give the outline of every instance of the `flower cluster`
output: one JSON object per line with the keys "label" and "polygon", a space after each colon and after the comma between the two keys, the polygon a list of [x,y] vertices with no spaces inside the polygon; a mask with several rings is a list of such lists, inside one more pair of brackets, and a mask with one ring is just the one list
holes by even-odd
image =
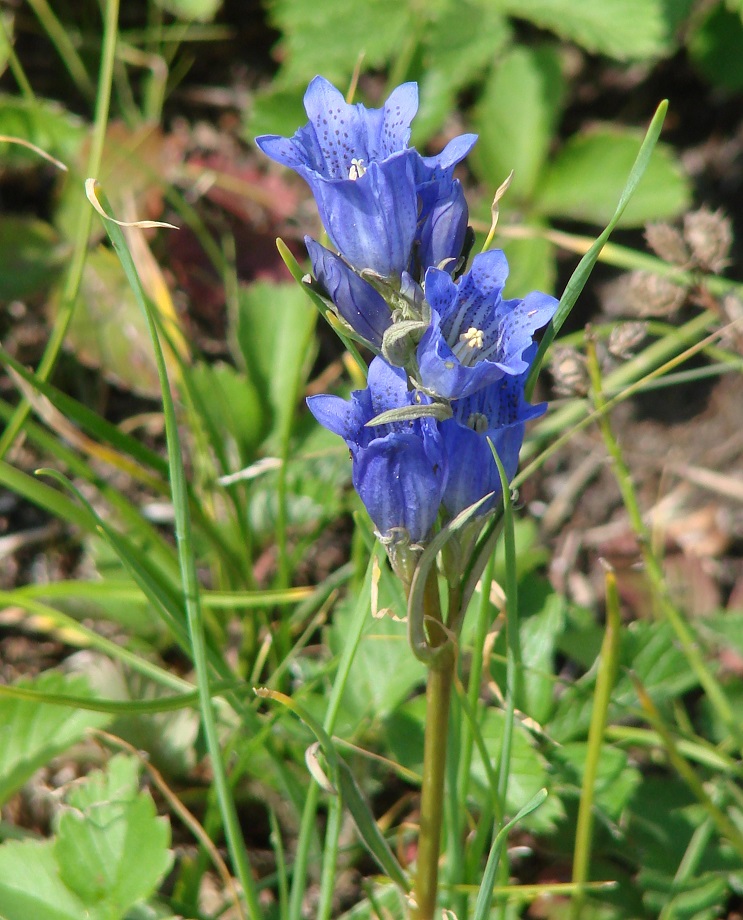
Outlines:
{"label": "flower cluster", "polygon": [[501,485],[489,442],[493,444],[510,479],[515,474],[526,422],[545,410],[527,403],[523,388],[536,351],[533,334],[549,322],[558,304],[553,297],[536,291],[517,301],[502,298],[509,267],[502,250],[490,250],[475,256],[465,273],[468,212],[461,184],[452,173],[474,144],[475,135],[458,136],[437,156],[425,157],[407,144],[418,101],[415,83],[399,85],[380,110],[346,103],[341,93],[321,77],[314,78],[304,98],[309,123],[290,138],[262,135],[256,142],[268,156],[298,172],[309,184],[333,248],[327,248],[309,237],[305,239],[316,282],[350,332],[374,352],[365,389],[352,393],[350,401],[329,395],[311,397],[307,404],[320,423],[344,439],[352,454],[354,483],[383,541],[425,545],[436,526],[489,495],[477,511],[482,515],[493,508]]}

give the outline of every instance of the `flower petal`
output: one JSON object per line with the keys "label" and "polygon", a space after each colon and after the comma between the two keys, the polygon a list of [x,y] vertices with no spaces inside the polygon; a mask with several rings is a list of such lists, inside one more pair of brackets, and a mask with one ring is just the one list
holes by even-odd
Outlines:
{"label": "flower petal", "polygon": [[312,264],[314,276],[327,293],[335,306],[338,313],[351,327],[360,336],[377,349],[381,348],[384,331],[392,322],[390,308],[380,294],[369,284],[365,281],[338,256],[309,237],[304,238]]}
{"label": "flower petal", "polygon": [[322,222],[338,250],[349,263],[358,270],[371,270],[384,277],[398,276],[407,269],[417,224],[417,199],[411,157],[418,155],[413,150],[379,162],[373,162],[359,179],[332,183],[318,178],[309,180],[316,199]]}

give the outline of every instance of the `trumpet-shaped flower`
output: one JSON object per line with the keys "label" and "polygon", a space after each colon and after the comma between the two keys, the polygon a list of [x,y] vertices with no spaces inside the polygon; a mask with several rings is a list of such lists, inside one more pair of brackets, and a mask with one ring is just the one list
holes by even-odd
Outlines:
{"label": "trumpet-shaped flower", "polygon": [[418,108],[418,90],[414,82],[397,86],[381,109],[369,109],[360,104],[347,104],[340,92],[319,75],[310,82],[304,101],[309,122],[290,138],[264,134],[255,141],[265,154],[298,172],[307,182],[314,194],[324,227],[342,256],[358,271],[369,270],[388,279],[410,269],[416,256],[440,260],[460,257],[467,206],[451,171],[473,145],[475,136],[456,137],[438,157],[425,158],[408,146],[411,122]]}
{"label": "trumpet-shaped flower", "polygon": [[521,374],[528,366],[523,353],[532,345],[534,332],[548,323],[557,308],[557,299],[539,292],[531,292],[522,300],[503,300],[502,293],[508,272],[506,257],[501,250],[492,250],[475,256],[471,269],[455,283],[447,271],[429,267],[425,277],[425,296],[431,307],[432,322],[420,341],[417,351],[420,383],[427,392],[448,399],[458,399],[469,396],[503,377]]}
{"label": "trumpet-shaped flower", "polygon": [[454,417],[439,424],[447,458],[448,476],[442,502],[450,519],[491,492],[494,496],[479,509],[479,515],[492,510],[501,490],[499,473],[488,442],[492,442],[509,481],[515,476],[525,431],[525,422],[542,414],[547,404],[531,405],[525,401],[524,388],[529,368],[536,353],[536,344],[524,353],[525,371],[517,376],[505,375],[499,380],[466,397],[452,403]]}
{"label": "trumpet-shaped flower", "polygon": [[339,256],[327,249],[311,238],[307,236],[305,242],[312,265],[313,274],[334,305],[337,312],[361,338],[378,351],[381,347],[384,332],[393,320],[390,308],[384,299],[369,283],[364,280]]}
{"label": "trumpet-shaped flower", "polygon": [[437,423],[431,417],[371,426],[366,424],[385,411],[416,405],[416,394],[408,390],[406,374],[377,356],[370,364],[367,389],[353,392],[349,401],[330,395],[314,396],[307,400],[309,408],[320,423],[343,438],[350,449],[353,465],[353,484],[365,505],[381,537],[387,539],[408,539],[412,544],[425,542],[436,519],[447,479],[447,464]]}

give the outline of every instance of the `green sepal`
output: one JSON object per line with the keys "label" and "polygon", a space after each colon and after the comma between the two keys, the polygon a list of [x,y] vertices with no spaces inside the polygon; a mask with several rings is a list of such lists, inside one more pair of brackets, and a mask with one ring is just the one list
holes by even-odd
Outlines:
{"label": "green sepal", "polygon": [[405,367],[413,360],[417,346],[428,327],[428,323],[418,320],[403,320],[394,323],[385,330],[382,343],[382,355],[389,364],[400,367]]}
{"label": "green sepal", "polygon": [[402,407],[386,411],[376,416],[366,423],[366,427],[375,427],[380,425],[401,422],[413,421],[420,418],[432,417],[441,422],[452,417],[452,411],[449,403],[439,402],[424,404]]}

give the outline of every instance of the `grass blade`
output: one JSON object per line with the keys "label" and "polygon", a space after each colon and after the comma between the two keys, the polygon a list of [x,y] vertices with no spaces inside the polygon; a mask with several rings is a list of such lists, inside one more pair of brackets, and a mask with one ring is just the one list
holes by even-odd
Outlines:
{"label": "grass blade", "polygon": [[[163,350],[159,339],[156,321],[139,279],[138,273],[121,228],[110,220],[104,219],[104,225],[140,307],[143,311],[147,321],[156,361],[163,405],[177,545],[191,648],[196,673],[202,721],[213,772],[215,789],[234,870],[242,886],[251,916],[258,919],[262,914],[255,885],[222,757],[209,684],[208,656],[192,537],[188,493],[177,422]],[[107,201],[100,202],[108,212]]]}
{"label": "grass blade", "polygon": [[527,381],[525,389],[527,399],[531,398],[539,371],[547,351],[571,311],[584,287],[601,251],[618,222],[646,169],[651,155],[660,135],[669,103],[665,99],[657,108],[641,146],[613,216],[609,223],[584,256],[573,273],[562,295],[556,314],[545,331]]}

